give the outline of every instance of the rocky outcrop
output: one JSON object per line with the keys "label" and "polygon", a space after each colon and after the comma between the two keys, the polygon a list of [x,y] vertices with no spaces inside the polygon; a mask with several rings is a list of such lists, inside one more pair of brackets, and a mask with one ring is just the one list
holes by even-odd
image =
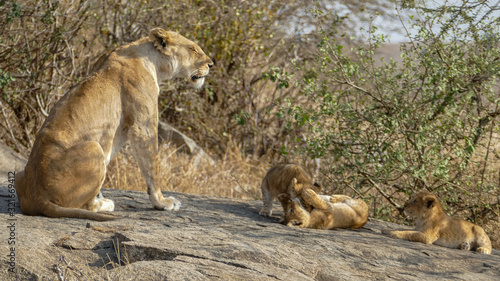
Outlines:
{"label": "rocky outcrop", "polygon": [[[103,190],[104,196],[115,200],[117,220],[105,222],[98,222],[76,219],[37,217],[23,216],[17,207],[11,215],[8,211],[9,189],[5,186],[0,188],[0,221],[4,224],[0,229],[1,280],[497,280],[500,275],[500,254],[496,249],[492,255],[487,255],[392,239],[379,232],[390,223],[371,220],[360,230],[319,230],[291,228],[278,223],[279,217],[266,218],[257,214],[263,202],[173,193],[169,193],[182,201],[181,210],[177,212],[157,211],[152,209],[146,193],[120,190]],[[278,215],[282,213],[277,203],[273,211]],[[9,273],[10,268],[15,268],[16,273]],[[7,241],[15,241],[15,245],[9,245]]]}
{"label": "rocky outcrop", "polygon": [[176,146],[178,150],[186,153],[190,156],[194,166],[198,166],[201,160],[211,165],[215,165],[213,159],[193,140],[182,133],[170,125],[162,121],[159,121],[158,128],[158,132],[159,140],[172,144]]}

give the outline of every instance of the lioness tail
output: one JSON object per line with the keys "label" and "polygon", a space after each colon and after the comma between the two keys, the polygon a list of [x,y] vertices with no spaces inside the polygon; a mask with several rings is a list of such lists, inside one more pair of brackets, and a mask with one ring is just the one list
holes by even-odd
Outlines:
{"label": "lioness tail", "polygon": [[106,221],[115,219],[115,216],[106,214],[98,213],[82,209],[62,207],[54,203],[49,201],[46,205],[43,211],[43,215],[49,217],[58,218],[63,217],[72,218],[87,219],[99,221]]}

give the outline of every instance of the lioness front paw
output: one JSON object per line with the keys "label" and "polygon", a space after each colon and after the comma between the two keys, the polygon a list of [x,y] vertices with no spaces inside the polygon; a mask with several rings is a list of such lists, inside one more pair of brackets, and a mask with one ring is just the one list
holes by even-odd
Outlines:
{"label": "lioness front paw", "polygon": [[292,220],[288,222],[287,225],[287,226],[292,227],[303,227],[303,225],[301,221],[297,220]]}
{"label": "lioness front paw", "polygon": [[272,214],[272,210],[269,210],[264,208],[262,209],[261,209],[259,213],[261,216],[265,216],[270,217]]}
{"label": "lioness front paw", "polygon": [[476,253],[477,252],[485,254],[491,254],[491,249],[489,249],[485,247],[480,247],[476,249]]}
{"label": "lioness front paw", "polygon": [[316,197],[316,193],[311,189],[308,188],[303,190],[299,193],[301,194],[296,194],[299,195],[303,198],[311,198]]}
{"label": "lioness front paw", "polygon": [[163,198],[160,203],[162,204],[159,206],[155,206],[156,209],[165,210],[172,210],[177,211],[180,209],[181,203],[180,201],[175,198],[171,196],[170,197],[164,198]]}

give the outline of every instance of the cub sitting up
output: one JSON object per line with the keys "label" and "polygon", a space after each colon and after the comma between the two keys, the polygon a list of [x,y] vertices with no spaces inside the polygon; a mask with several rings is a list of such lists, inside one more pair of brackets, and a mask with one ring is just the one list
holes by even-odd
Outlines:
{"label": "cub sitting up", "polygon": [[[355,199],[345,195],[335,195],[329,196],[316,194],[311,188],[301,189],[295,189],[297,198],[293,198],[294,194],[281,193],[278,197],[281,203],[285,205],[285,225],[307,228],[323,229],[344,228],[352,228],[354,229],[362,227],[367,221],[368,217],[368,206],[362,199]],[[294,179],[292,184],[297,185],[296,179]]]}
{"label": "cub sitting up", "polygon": [[492,248],[490,239],[482,227],[458,218],[454,218],[446,215],[441,204],[435,195],[426,191],[415,194],[408,202],[405,207],[405,212],[409,215],[416,218],[416,228],[413,230],[399,230],[383,229],[381,233],[388,234],[392,237],[417,242],[428,244],[434,244],[445,247],[466,250],[474,250],[481,253],[490,254]]}

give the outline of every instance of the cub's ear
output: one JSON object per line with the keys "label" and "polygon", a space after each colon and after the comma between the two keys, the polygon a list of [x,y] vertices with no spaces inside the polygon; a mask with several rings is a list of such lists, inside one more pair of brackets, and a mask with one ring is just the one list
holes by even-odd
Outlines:
{"label": "cub's ear", "polygon": [[323,188],[324,187],[320,186],[322,185],[316,182],[314,182],[313,186],[315,187],[314,191],[318,193],[321,192],[322,192]]}
{"label": "cub's ear", "polygon": [[436,198],[433,196],[427,196],[423,198],[423,201],[426,207],[429,209],[435,206],[436,204]]}
{"label": "cub's ear", "polygon": [[155,46],[159,49],[164,48],[173,41],[169,33],[165,30],[161,28],[156,28],[152,30],[151,31],[149,37],[153,42]]}

